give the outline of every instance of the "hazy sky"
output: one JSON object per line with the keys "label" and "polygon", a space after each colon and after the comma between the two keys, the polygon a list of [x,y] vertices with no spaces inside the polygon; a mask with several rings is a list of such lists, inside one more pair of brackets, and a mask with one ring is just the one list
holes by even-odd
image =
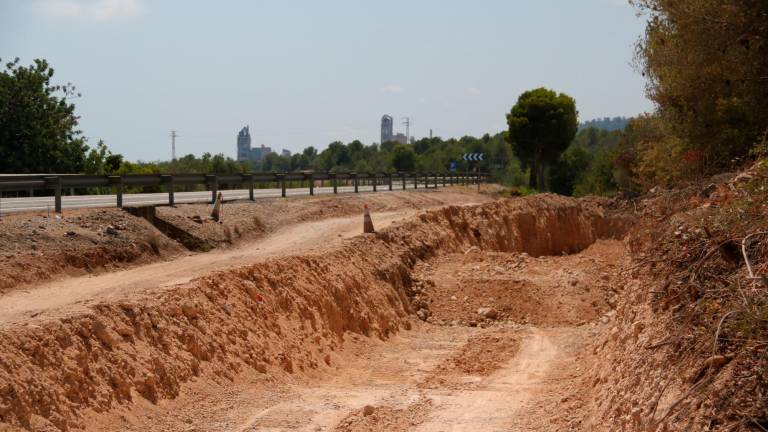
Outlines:
{"label": "hazy sky", "polygon": [[177,154],[212,152],[235,156],[236,133],[243,125],[250,125],[254,143],[297,152],[310,144],[323,149],[330,141],[359,139],[365,143],[378,142],[381,115],[412,118],[411,135],[426,136],[430,129],[443,138],[494,133],[505,129],[505,115],[523,90],[544,86],[568,93],[576,99],[581,121],[602,116],[632,115],[653,109],[643,95],[644,81],[630,66],[634,43],[643,30],[643,22],[623,0],[392,0],[386,1],[348,0],[199,1],[185,0],[0,0],[0,56],[4,62],[18,56],[26,65],[36,58],[46,58],[56,70],[55,81],[74,83],[83,96],[75,100],[83,131],[93,145],[99,138],[130,159],[154,160],[170,158],[170,129],[178,130]]}

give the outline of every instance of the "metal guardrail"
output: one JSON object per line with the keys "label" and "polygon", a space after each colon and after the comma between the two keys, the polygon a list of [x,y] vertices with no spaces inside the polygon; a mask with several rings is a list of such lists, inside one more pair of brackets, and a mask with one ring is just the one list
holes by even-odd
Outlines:
{"label": "metal guardrail", "polygon": [[412,178],[414,190],[418,188],[420,181],[427,189],[432,183],[436,188],[441,181],[443,186],[461,184],[478,184],[489,179],[488,173],[460,173],[456,172],[438,173],[431,172],[423,173],[400,172],[396,173],[330,172],[274,172],[268,173],[217,174],[165,174],[108,176],[70,174],[54,175],[0,175],[0,191],[54,190],[55,212],[62,213],[62,190],[66,188],[111,187],[115,190],[117,207],[123,208],[123,196],[127,186],[164,186],[168,194],[168,204],[173,206],[175,187],[183,185],[205,185],[211,192],[211,202],[215,202],[220,185],[245,185],[249,191],[249,199],[254,201],[254,186],[259,183],[279,183],[282,191],[281,196],[286,197],[287,184],[292,181],[308,181],[309,195],[314,195],[315,180],[330,180],[333,187],[333,193],[337,195],[339,180],[353,183],[356,194],[361,180],[371,180],[374,193],[379,185],[393,189],[393,179],[402,180],[402,189],[406,190],[406,185]]}

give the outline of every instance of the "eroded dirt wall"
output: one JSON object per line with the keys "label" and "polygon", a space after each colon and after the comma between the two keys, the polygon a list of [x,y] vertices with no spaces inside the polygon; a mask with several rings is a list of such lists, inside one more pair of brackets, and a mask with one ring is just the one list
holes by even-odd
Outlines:
{"label": "eroded dirt wall", "polygon": [[185,383],[199,375],[224,382],[232,380],[247,367],[263,373],[274,383],[304,371],[328,368],[334,361],[333,353],[343,347],[343,335],[348,332],[385,339],[409,324],[411,310],[406,293],[411,283],[410,271],[418,260],[443,252],[465,251],[472,246],[488,250],[526,252],[532,255],[571,253],[584,249],[600,237],[621,237],[630,223],[629,219],[607,215],[598,207],[567,198],[545,195],[468,207],[451,207],[426,213],[410,221],[375,234],[356,237],[338,249],[324,254],[274,259],[203,277],[185,284],[130,298],[106,302],[92,308],[89,314],[68,315],[4,325],[0,332],[0,422],[30,429],[41,429],[52,426],[64,430],[80,427],[83,410],[105,411],[140,397],[153,401],[177,396]]}

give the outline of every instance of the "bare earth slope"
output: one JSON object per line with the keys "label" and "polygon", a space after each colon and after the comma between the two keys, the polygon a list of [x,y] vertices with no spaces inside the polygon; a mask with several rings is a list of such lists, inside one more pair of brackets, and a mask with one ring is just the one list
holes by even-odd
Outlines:
{"label": "bare earth slope", "polygon": [[[599,239],[619,238],[631,221],[605,213],[598,205],[552,196],[539,196],[472,206],[454,206],[426,212],[373,234],[332,242],[308,225],[298,230],[325,246],[287,255],[276,245],[265,255],[247,255],[237,267],[237,249],[212,266],[219,269],[198,277],[149,275],[147,286],[98,296],[49,305],[40,311],[12,309],[0,326],[0,420],[5,427],[35,430],[77,429],[102,430],[411,430],[497,430],[513,426],[541,400],[551,396],[547,382],[567,371],[578,371],[579,348],[594,332],[594,322],[584,325],[571,319],[535,327],[524,324],[512,313],[483,321],[478,327],[436,326],[414,321],[416,294],[413,269],[417,263],[478,249],[482,253],[510,253],[509,263],[522,252],[534,258],[546,255],[578,254]],[[594,292],[576,296],[588,320],[600,316],[607,304],[601,262],[614,262],[622,247],[607,243],[575,261],[594,261],[594,271],[570,273],[552,270],[548,258],[527,263],[528,293],[535,298],[563,281],[594,287]],[[574,306],[569,295],[548,305],[555,315]],[[520,269],[511,265],[499,272],[499,279],[521,279]],[[512,297],[498,297],[506,304],[513,310]],[[402,216],[394,212],[383,219],[395,220]]]}
{"label": "bare earth slope", "polygon": [[[46,212],[3,215],[0,222],[0,294],[17,288],[28,289],[48,280],[71,276],[93,275],[150,263],[171,260],[190,253],[183,245],[167,237],[146,220],[117,209],[97,209],[93,210],[66,210],[62,218]],[[451,187],[433,190],[385,192],[335,196],[293,197],[285,199],[261,199],[256,202],[234,202],[226,203],[223,224],[207,223],[210,206],[202,204],[190,204],[173,207],[157,207],[157,217],[185,231],[209,248],[229,248],[244,244],[294,224],[348,216],[359,215],[363,204],[367,203],[374,212],[389,212],[399,210],[416,210],[457,203],[474,203],[488,201],[487,197],[478,194],[470,188]]]}

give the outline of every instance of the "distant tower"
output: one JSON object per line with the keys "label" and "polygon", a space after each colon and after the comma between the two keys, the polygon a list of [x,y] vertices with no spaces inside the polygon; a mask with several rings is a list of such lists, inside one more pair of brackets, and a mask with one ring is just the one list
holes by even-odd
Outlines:
{"label": "distant tower", "polygon": [[247,161],[250,159],[251,149],[251,137],[249,131],[249,126],[245,126],[247,127],[242,128],[237,137],[237,161]]}
{"label": "distant tower", "polygon": [[388,115],[384,115],[381,120],[381,143],[390,142],[388,141],[393,141],[394,137],[393,136],[393,118]]}

